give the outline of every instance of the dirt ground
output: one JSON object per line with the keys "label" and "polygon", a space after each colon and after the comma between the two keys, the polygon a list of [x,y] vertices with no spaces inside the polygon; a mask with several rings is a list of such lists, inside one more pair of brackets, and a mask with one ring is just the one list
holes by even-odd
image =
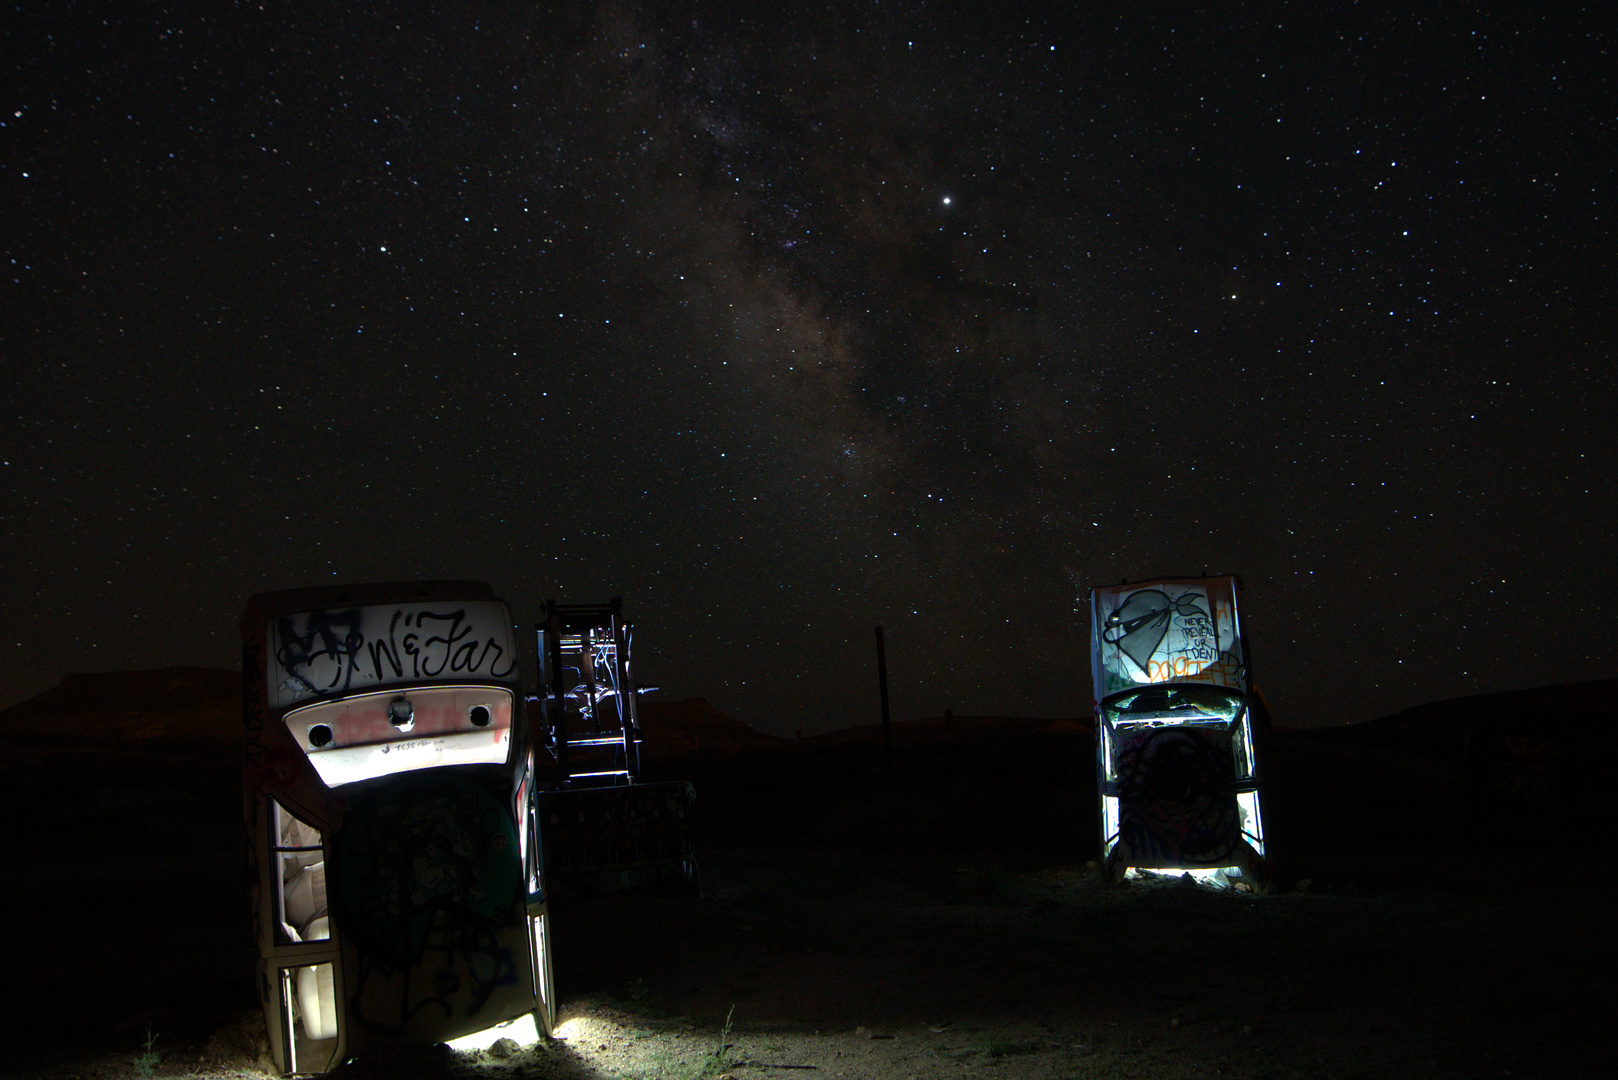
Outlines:
{"label": "dirt ground", "polygon": [[[1243,895],[1166,879],[1116,884],[1082,866],[1000,858],[904,857],[845,849],[746,848],[706,853],[706,898],[610,897],[562,903],[555,914],[563,1020],[552,1042],[463,1053],[440,1047],[409,1049],[388,1060],[353,1062],[340,1077],[643,1078],[814,1076],[829,1078],[1072,1077],[1574,1077],[1610,1075],[1613,983],[1609,892],[1560,878],[1511,888]],[[263,1060],[261,1028],[249,1013],[211,1025],[157,1012],[151,1076],[256,1077]],[[25,1073],[59,1078],[140,1076],[145,1024],[33,1057]]]}
{"label": "dirt ground", "polygon": [[578,913],[601,928],[572,939],[602,941],[614,925],[643,925],[671,944],[656,961],[634,948],[568,954],[564,970],[576,996],[588,1056],[600,1075],[656,1075],[645,1066],[667,1024],[701,1026],[697,1049],[732,1014],[731,1059],[763,1074],[767,1065],[813,1065],[825,1077],[954,1077],[995,1073],[1019,1077],[1593,1076],[1612,1066],[1601,1033],[1610,1028],[1614,998],[1605,891],[1540,884],[1481,892],[1459,880],[1454,890],[1240,895],[1169,879],[1116,885],[1081,866],[1011,859],[903,858],[844,850],[806,852],[748,849],[709,856],[715,899],[683,907],[622,900]]}
{"label": "dirt ground", "polygon": [[[1114,883],[1087,865],[1095,853],[1089,731],[1075,722],[949,720],[900,726],[891,791],[869,730],[794,742],[758,742],[712,718],[672,716],[652,772],[697,784],[702,897],[595,896],[559,891],[552,907],[562,1019],[554,1039],[469,1052],[424,1046],[344,1066],[339,1077],[747,1078],[1160,1077],[1590,1077],[1615,1075],[1612,831],[1464,820],[1455,762],[1303,736],[1275,739],[1265,757],[1276,886],[1264,894],[1217,891],[1172,878]],[[8,999],[0,1073],[66,1080],[111,1077],[258,1077],[266,1058],[252,999],[236,774],[228,740],[173,739],[227,722],[229,707],[203,704],[142,728],[148,735],[94,748],[12,743],[0,764],[7,819],[34,823],[16,837],[2,896]]]}

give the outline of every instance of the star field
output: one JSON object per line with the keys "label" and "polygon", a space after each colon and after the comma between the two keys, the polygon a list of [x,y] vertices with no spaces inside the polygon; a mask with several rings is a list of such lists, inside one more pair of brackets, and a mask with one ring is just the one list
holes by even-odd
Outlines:
{"label": "star field", "polygon": [[527,622],[543,600],[626,598],[645,680],[780,734],[876,720],[872,625],[885,625],[895,715],[1088,713],[1088,586],[1167,573],[1239,572],[1257,679],[1282,723],[1343,723],[1442,697],[1612,675],[1601,597],[1613,530],[1613,32],[1597,13],[1422,15],[1388,3],[1322,11],[1282,4],[1111,17],[889,3],[766,12],[747,5],[377,6],[19,7],[7,25],[0,159],[6,269],[0,344],[12,392],[0,436],[0,609],[8,702],[78,670],[235,663],[235,620],[248,593],[303,584],[438,577],[488,579]]}

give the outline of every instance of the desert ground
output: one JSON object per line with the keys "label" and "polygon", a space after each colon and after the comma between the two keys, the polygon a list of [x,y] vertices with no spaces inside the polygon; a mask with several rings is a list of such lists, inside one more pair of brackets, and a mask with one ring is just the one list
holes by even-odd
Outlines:
{"label": "desert ground", "polygon": [[[424,1046],[344,1066],[342,1077],[568,1078],[1321,1077],[1587,1077],[1615,1075],[1614,827],[1609,737],[1587,739],[1576,799],[1482,814],[1466,797],[1464,707],[1413,712],[1334,733],[1275,729],[1261,747],[1273,882],[1268,892],[1215,891],[1172,877],[1115,883],[1097,869],[1092,732],[1086,720],[949,717],[896,723],[891,787],[874,727],[790,740],[768,738],[696,701],[646,705],[648,776],[694,782],[702,896],[599,896],[559,889],[552,907],[562,1019],[555,1039],[467,1052]],[[6,985],[0,1074],[48,1077],[259,1077],[267,1062],[255,1006],[240,813],[239,677],[227,671],[173,670],[69,678],[59,688],[0,714],[0,797],[10,829],[4,890]],[[1584,713],[1612,717],[1603,689]]]}

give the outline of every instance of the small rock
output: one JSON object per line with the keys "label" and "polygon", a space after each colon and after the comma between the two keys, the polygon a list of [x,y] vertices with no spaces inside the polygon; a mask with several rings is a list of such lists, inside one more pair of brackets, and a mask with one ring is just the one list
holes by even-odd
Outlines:
{"label": "small rock", "polygon": [[858,1026],[853,1033],[857,1036],[868,1036],[869,1032],[867,1028],[863,1026]]}
{"label": "small rock", "polygon": [[1312,880],[1306,878],[1298,881],[1295,887],[1295,891],[1301,893],[1309,893],[1312,888]]}
{"label": "small rock", "polygon": [[499,1059],[506,1059],[511,1057],[520,1050],[520,1046],[514,1039],[503,1037],[498,1039],[488,1047],[489,1056]]}

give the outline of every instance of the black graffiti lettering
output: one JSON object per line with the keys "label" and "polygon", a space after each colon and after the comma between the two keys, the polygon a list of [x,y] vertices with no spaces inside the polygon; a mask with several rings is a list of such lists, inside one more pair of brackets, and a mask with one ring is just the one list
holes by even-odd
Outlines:
{"label": "black graffiti lettering", "polygon": [[409,615],[396,610],[393,614],[390,623],[389,633],[386,639],[378,639],[370,643],[369,648],[376,679],[379,683],[387,679],[382,663],[385,658],[391,668],[393,678],[400,678],[403,674],[403,670],[399,647],[395,639],[395,631],[402,617],[405,624],[409,626]]}
{"label": "black graffiti lettering", "polygon": [[417,626],[425,632],[427,619],[449,624],[447,629],[438,634],[427,636],[423,643],[423,652],[426,658],[421,661],[421,674],[429,678],[437,677],[450,667],[455,649],[461,640],[471,634],[473,628],[466,624],[466,612],[463,610],[441,614],[423,611],[418,614]]}
{"label": "black graffiti lettering", "polygon": [[493,678],[510,678],[517,668],[517,657],[507,651],[496,635],[482,636],[466,609],[434,612],[396,608],[389,614],[387,630],[367,639],[365,625],[379,628],[383,611],[357,608],[339,611],[326,610],[276,619],[276,662],[283,684],[271,690],[291,691],[295,697],[345,692],[355,687],[408,679],[432,679],[481,673]]}
{"label": "black graffiti lettering", "polygon": [[1212,620],[1200,611],[1194,613],[1182,615],[1182,628],[1186,643],[1182,654],[1189,660],[1207,663],[1215,660],[1217,656],[1215,628]]}
{"label": "black graffiti lettering", "polygon": [[[284,617],[276,620],[280,644],[276,657],[278,666],[307,690],[318,693],[346,689],[353,676],[358,656],[364,640],[362,630],[363,613],[359,608],[343,611],[317,611],[306,614],[302,631],[298,630],[292,617]],[[324,685],[318,685],[319,676],[312,668],[320,660],[332,664],[332,670]]]}
{"label": "black graffiti lettering", "polygon": [[[515,668],[515,655],[503,670],[496,670],[500,660],[504,655],[504,649],[491,637],[485,644],[483,653],[478,662],[473,666],[472,670],[476,670],[487,664],[489,678],[504,678],[509,677]],[[492,651],[494,658],[489,657]]]}

